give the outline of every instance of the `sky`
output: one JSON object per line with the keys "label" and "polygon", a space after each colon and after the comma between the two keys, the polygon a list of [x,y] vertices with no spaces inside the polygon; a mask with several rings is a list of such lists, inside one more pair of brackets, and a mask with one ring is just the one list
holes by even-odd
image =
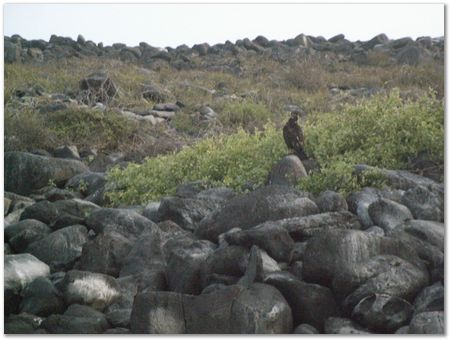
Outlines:
{"label": "sky", "polygon": [[408,36],[414,38],[421,36],[429,36],[436,37],[444,35],[444,4],[335,4],[230,4],[116,4],[68,4],[8,3],[3,6],[4,24],[4,35],[18,34],[27,39],[43,39],[48,41],[52,34],[69,37],[76,39],[79,33],[89,40],[110,45],[119,41],[133,47],[143,41],[157,47],[175,47],[182,44],[191,45],[206,42],[210,44],[223,43],[227,40],[234,42],[238,39],[247,38],[252,39],[261,34],[269,39],[283,40],[293,38],[301,33],[328,38],[343,32],[348,40],[367,40],[380,33],[385,33],[392,39]]}

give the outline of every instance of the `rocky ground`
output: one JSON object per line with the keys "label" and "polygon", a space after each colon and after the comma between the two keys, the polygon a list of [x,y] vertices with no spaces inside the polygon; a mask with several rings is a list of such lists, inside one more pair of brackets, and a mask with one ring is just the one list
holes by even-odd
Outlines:
{"label": "rocky ground", "polygon": [[[285,41],[270,41],[261,36],[212,46],[206,44],[160,49],[144,43],[132,48],[119,43],[109,47],[84,40],[52,36],[50,41],[26,40],[18,36],[5,37],[5,61],[10,67],[5,74],[5,117],[4,268],[5,334],[124,334],[133,333],[180,334],[228,333],[309,334],[444,334],[444,196],[443,171],[425,158],[416,166],[424,176],[402,170],[378,169],[386,183],[382,189],[367,187],[345,196],[329,190],[316,195],[296,189],[295,180],[308,175],[309,165],[290,154],[273,166],[266,184],[244,194],[225,187],[204,188],[201,182],[182,183],[173,196],[143,205],[113,207],[105,194],[108,190],[107,170],[114,166],[126,166],[138,147],[143,146],[139,159],[180,148],[187,142],[172,124],[185,114],[194,117],[195,126],[207,126],[206,133],[227,132],[225,103],[256,98],[272,111],[297,112],[300,108],[294,103],[301,102],[309,112],[337,102],[347,102],[392,89],[371,66],[384,63],[388,72],[405,72],[393,80],[407,98],[415,97],[415,89],[428,91],[429,70],[420,66],[441,64],[444,58],[444,38],[390,39],[383,33],[368,41],[350,42],[342,34],[329,39],[302,35]],[[70,78],[64,71],[75,58],[82,64],[91,58],[113,70],[128,64],[122,73],[70,70]],[[290,77],[299,66],[298,60],[318,58],[322,64],[303,82],[309,63],[298,77]],[[27,82],[20,78],[19,65],[41,73]],[[361,164],[354,167],[356,177],[374,168]],[[38,132],[53,124],[55,135],[40,136]],[[89,118],[102,126],[97,130],[82,124]],[[26,125],[31,116],[42,118],[38,126]],[[67,143],[57,133],[69,136],[76,127],[75,138]],[[192,80],[207,74],[217,78],[196,82]],[[343,82],[332,83],[334,73],[338,73]],[[362,86],[367,78],[380,86]],[[140,132],[128,131],[130,120]],[[327,65],[327,74],[318,73],[322,65]],[[163,138],[172,140],[170,147],[164,147]],[[152,150],[143,139],[153,138]],[[64,129],[71,119],[81,121]],[[353,65],[365,65],[368,69],[353,69]],[[34,83],[38,80],[48,87],[42,88]],[[347,72],[358,80],[342,76]],[[112,117],[109,126],[103,121]]]}
{"label": "rocky ground", "polygon": [[[383,189],[366,188],[345,198],[329,190],[316,197],[286,185],[284,173],[278,169],[271,177],[274,183],[240,196],[228,188],[199,189],[198,183],[187,183],[179,187],[176,195],[148,205],[116,209],[103,207],[104,173],[91,171],[68,150],[63,150],[53,157],[17,152],[5,153],[5,258],[4,263],[5,333],[109,333],[235,333],[358,334],[381,333],[418,334],[444,333],[444,185],[430,179],[402,171],[382,171],[389,184]],[[361,165],[356,170],[363,173],[369,167]]]}

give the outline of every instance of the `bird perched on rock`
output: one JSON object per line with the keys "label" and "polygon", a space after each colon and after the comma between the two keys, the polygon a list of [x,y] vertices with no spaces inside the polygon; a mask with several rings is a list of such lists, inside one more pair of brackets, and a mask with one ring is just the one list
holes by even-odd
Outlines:
{"label": "bird perched on rock", "polygon": [[304,138],[302,129],[298,123],[299,116],[304,115],[304,112],[298,110],[291,112],[290,118],[283,128],[283,134],[284,140],[288,148],[294,150],[295,154],[302,160],[304,160],[308,158],[304,150]]}

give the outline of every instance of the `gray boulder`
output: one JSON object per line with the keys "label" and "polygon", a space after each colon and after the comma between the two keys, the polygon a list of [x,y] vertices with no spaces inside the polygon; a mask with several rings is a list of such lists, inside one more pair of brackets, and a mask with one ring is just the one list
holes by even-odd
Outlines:
{"label": "gray boulder", "polygon": [[236,197],[227,202],[222,208],[215,211],[206,216],[200,223],[195,233],[199,238],[217,241],[217,237],[221,234],[233,228],[247,229],[269,220],[275,220],[292,217],[299,217],[319,213],[316,204],[290,187],[284,186],[270,185],[241,196]]}
{"label": "gray boulder", "polygon": [[443,311],[432,311],[430,312],[422,312],[417,314],[413,317],[409,326],[408,334],[445,334],[445,315]]}
{"label": "gray boulder", "polygon": [[27,247],[26,252],[28,252],[47,264],[54,269],[66,269],[72,267],[74,261],[81,256],[83,245],[88,241],[88,233],[86,227],[79,225],[74,225],[56,231],[43,238],[32,243]]}
{"label": "gray boulder", "polygon": [[23,289],[36,279],[40,277],[48,277],[50,274],[50,267],[30,254],[20,254],[16,255],[4,255],[4,311],[6,315],[17,312],[21,298],[20,294]]}
{"label": "gray boulder", "polygon": [[54,149],[53,154],[54,157],[59,158],[68,159],[81,160],[77,147],[74,145],[63,145],[65,146],[60,146]]}
{"label": "gray boulder", "polygon": [[88,168],[82,163],[75,160],[46,157],[22,152],[7,152],[5,155],[5,190],[24,195],[28,195],[34,190],[39,189],[48,185],[51,180],[57,185],[64,185],[66,181],[75,175],[88,171]]}
{"label": "gray boulder", "polygon": [[291,274],[284,272],[279,272],[270,274],[265,277],[264,282],[275,287],[281,292],[291,308],[293,317],[294,324],[306,323],[313,326],[320,331],[324,329],[324,324],[327,318],[333,316],[339,316],[339,311],[338,306],[330,289],[326,287],[311,283],[307,283],[299,280]]}
{"label": "gray boulder", "polygon": [[100,189],[103,188],[106,183],[105,173],[95,172],[87,172],[75,176],[69,179],[66,184],[64,188],[75,190],[86,196],[92,195]]}
{"label": "gray boulder", "polygon": [[405,206],[390,200],[381,198],[374,202],[370,204],[368,209],[369,215],[372,221],[378,226],[382,228],[386,231],[390,231],[400,224],[406,221],[413,219],[412,215],[408,208]]}
{"label": "gray boulder", "polygon": [[247,289],[242,291],[234,302],[231,307],[231,329],[232,333],[243,334],[288,334],[292,332],[293,328],[292,314],[291,309],[286,301],[279,291],[272,286],[260,283],[254,283]]}
{"label": "gray boulder", "polygon": [[266,222],[262,224],[246,230],[242,230],[225,234],[225,239],[228,244],[233,245],[237,245],[250,248],[254,245],[256,245],[267,252],[271,257],[278,261],[289,261],[290,254],[294,244],[294,242],[285,228],[282,227],[273,222]]}
{"label": "gray boulder", "polygon": [[4,258],[4,288],[5,290],[9,289],[14,291],[19,292],[29,284],[39,277],[48,277],[50,274],[49,266],[32,255],[30,254],[18,254],[16,255],[6,255]]}
{"label": "gray boulder", "polygon": [[135,296],[138,292],[139,284],[139,276],[130,275],[128,276],[120,277],[116,279],[116,283],[117,283],[120,294],[119,298],[117,299],[111,304],[106,307],[105,312],[108,313],[118,310],[122,310],[131,309],[133,305],[133,303]]}
{"label": "gray boulder", "polygon": [[363,173],[367,171],[376,171],[378,174],[386,179],[388,183],[387,183],[391,188],[396,189],[407,190],[418,186],[422,186],[433,192],[443,195],[444,193],[444,185],[426,177],[414,174],[408,171],[400,170],[391,170],[381,169],[365,165],[360,164],[355,166],[355,171],[358,173]]}
{"label": "gray boulder", "polygon": [[[171,291],[188,294],[199,294],[202,290],[201,277],[203,266],[207,258],[214,252],[215,245],[208,241],[200,241],[184,236],[167,241],[166,247],[171,249],[165,252],[165,256],[167,260],[166,278],[168,286]],[[169,243],[176,243],[175,245]]]}
{"label": "gray boulder", "polygon": [[52,334],[101,334],[110,327],[104,314],[97,311],[91,307],[76,304],[72,304],[63,315],[55,314],[51,315],[42,323],[42,327]]}
{"label": "gray boulder", "polygon": [[404,195],[402,199],[402,204],[409,208],[414,218],[424,220],[428,220],[442,222],[444,221],[444,204],[443,197],[421,186],[417,186],[417,187],[407,190]]}
{"label": "gray boulder", "polygon": [[361,334],[365,335],[368,334],[372,334],[368,330],[359,325],[350,319],[338,317],[331,317],[326,320],[325,325],[324,334],[344,334],[348,335],[353,334]]}
{"label": "gray boulder", "polygon": [[227,334],[232,333],[231,326],[232,328],[232,307],[234,302],[242,290],[239,286],[231,286],[209,292],[211,293],[203,294],[198,296],[186,295],[183,296],[184,317],[186,322],[186,333],[191,334]]}
{"label": "gray boulder", "polygon": [[186,332],[182,295],[180,293],[145,290],[136,295],[133,305],[130,321],[130,328],[133,334],[182,334]]}
{"label": "gray boulder", "polygon": [[133,242],[121,234],[113,231],[109,231],[101,234],[84,244],[79,262],[79,269],[81,270],[107,274],[115,277],[119,275],[123,262],[133,246]]}
{"label": "gray boulder", "polygon": [[164,239],[164,235],[155,224],[155,228],[146,229],[141,233],[128,254],[124,259],[122,267],[119,275],[122,277],[133,275],[139,276],[140,280],[140,288],[150,288],[154,290],[166,290],[166,264],[162,248]]}
{"label": "gray boulder", "polygon": [[309,215],[309,216],[289,218],[272,222],[279,225],[288,231],[293,240],[300,242],[307,240],[315,235],[320,234],[327,230],[340,229],[354,229],[358,230],[362,228],[358,217],[349,212],[343,211],[341,212],[331,212]]}
{"label": "gray boulder", "polygon": [[69,304],[77,303],[87,305],[101,311],[120,297],[120,292],[117,284],[114,278],[110,276],[102,274],[76,270],[72,270],[67,272],[61,284],[61,289],[65,301]]}
{"label": "gray boulder", "polygon": [[403,299],[385,294],[374,294],[366,297],[357,304],[353,310],[352,315],[352,319],[374,332],[383,333],[392,333],[401,327],[407,324],[412,316],[413,308],[410,303]]}
{"label": "gray boulder", "polygon": [[159,207],[157,217],[158,221],[170,220],[176,223],[184,229],[192,231],[196,229],[203,218],[216,209],[222,206],[222,201],[210,199],[205,199],[194,197],[190,198],[172,197],[162,198]]}
{"label": "gray boulder", "polygon": [[327,191],[322,192],[319,196],[315,201],[321,212],[329,212],[346,211],[348,210],[348,206],[346,201],[342,195],[338,193],[331,191],[327,190]]}
{"label": "gray boulder", "polygon": [[4,41],[4,59],[5,63],[12,63],[20,61],[20,56],[21,50],[20,46],[9,41],[5,40]]}
{"label": "gray boulder", "polygon": [[414,301],[414,309],[415,313],[427,312],[436,311],[444,311],[445,299],[444,290],[444,286],[440,281],[430,286],[424,288],[417,296]]}
{"label": "gray boulder", "polygon": [[311,325],[307,324],[300,324],[300,325],[296,327],[293,333],[296,334],[319,334],[319,332],[316,328]]}
{"label": "gray boulder", "polygon": [[402,259],[396,256],[388,255],[381,255],[375,257],[364,263],[351,269],[350,268],[341,274],[336,276],[333,286],[333,290],[341,294],[353,288],[357,287],[351,294],[346,297],[342,304],[344,310],[349,311],[353,309],[363,298],[376,294],[385,294],[411,301],[423,288],[429,284],[429,275],[427,270],[421,269]]}
{"label": "gray boulder", "polygon": [[96,234],[112,231],[122,234],[123,236],[132,240],[136,240],[139,235],[146,229],[151,229],[156,227],[156,224],[136,212],[129,209],[118,209],[104,208],[92,212],[86,220],[87,226],[95,231]]}
{"label": "gray boulder", "polygon": [[21,220],[28,219],[35,219],[45,223],[53,229],[57,229],[77,224],[84,224],[87,216],[93,211],[100,208],[100,207],[90,202],[78,199],[70,199],[66,200],[61,200],[53,202],[46,201],[46,200],[38,202],[25,208],[20,217]]}
{"label": "gray boulder", "polygon": [[230,245],[230,246],[222,247],[218,248],[206,259],[202,273],[203,281],[203,288],[212,283],[209,280],[216,275],[224,275],[230,277],[241,277],[245,273],[247,257],[248,259],[249,250],[243,247]]}
{"label": "gray boulder", "polygon": [[17,223],[11,224],[6,227],[4,231],[5,239],[10,244],[14,251],[19,253],[24,252],[28,245],[37,240],[41,239],[50,234],[52,230],[46,224],[41,222],[37,220],[30,219],[26,219]]}
{"label": "gray boulder", "polygon": [[64,312],[65,308],[64,302],[59,292],[48,278],[42,277],[38,277],[25,288],[22,292],[23,297],[19,309],[21,313],[27,313],[44,317],[54,314],[60,314]]}
{"label": "gray boulder", "polygon": [[[303,258],[303,268],[302,275],[306,281],[318,283],[332,288],[335,293],[346,296],[371,277],[373,285],[380,284],[382,288],[389,282],[390,290],[398,290],[404,292],[398,297],[403,297],[409,293],[413,294],[425,286],[428,279],[427,271],[424,265],[413,248],[404,244],[399,240],[367,233],[356,230],[328,230],[311,238],[308,242]],[[390,293],[386,291],[375,291],[379,293]],[[380,255],[387,255],[386,260]],[[375,272],[380,274],[374,277]],[[375,258],[381,256],[379,260]],[[363,295],[355,304],[359,302]]]}
{"label": "gray boulder", "polygon": [[13,314],[5,317],[4,328],[4,334],[37,334],[41,333],[39,327],[43,320],[42,318],[31,314],[25,313],[19,314]]}
{"label": "gray boulder", "polygon": [[419,48],[413,45],[407,45],[400,50],[396,56],[397,62],[400,64],[405,64],[413,66],[417,66],[419,64],[420,60],[421,52]]}
{"label": "gray boulder", "polygon": [[300,159],[295,155],[286,156],[273,166],[269,174],[268,184],[287,185],[295,186],[298,182],[300,178],[307,176],[307,173]]}

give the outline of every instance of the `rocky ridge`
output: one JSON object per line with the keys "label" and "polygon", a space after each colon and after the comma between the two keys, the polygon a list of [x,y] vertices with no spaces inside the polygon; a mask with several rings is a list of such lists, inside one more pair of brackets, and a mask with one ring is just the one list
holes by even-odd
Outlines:
{"label": "rocky ridge", "polygon": [[212,69],[218,69],[227,70],[234,73],[239,73],[239,63],[231,64],[221,64],[220,57],[253,54],[265,55],[281,63],[307,55],[323,54],[341,61],[353,61],[360,64],[368,63],[368,55],[373,51],[388,58],[394,63],[416,65],[425,59],[444,59],[444,38],[419,37],[415,40],[408,37],[397,39],[390,39],[384,34],[380,34],[367,41],[348,41],[342,33],[327,40],[320,36],[316,37],[308,35],[300,34],[294,38],[282,41],[272,40],[259,36],[252,40],[247,38],[238,40],[234,43],[230,41],[213,45],[206,43],[196,44],[191,47],[181,45],[175,48],[170,47],[162,48],[155,47],[143,42],[136,46],[127,46],[121,43],[116,43],[111,46],[105,46],[86,39],[80,35],[76,41],[68,37],[52,35],[48,42],[44,40],[27,40],[17,35],[4,38],[5,62],[45,62],[57,59],[68,58],[98,57],[116,59],[142,65],[148,68],[158,68],[158,65],[167,63],[178,69],[191,69],[201,66],[194,60],[197,56]]}

